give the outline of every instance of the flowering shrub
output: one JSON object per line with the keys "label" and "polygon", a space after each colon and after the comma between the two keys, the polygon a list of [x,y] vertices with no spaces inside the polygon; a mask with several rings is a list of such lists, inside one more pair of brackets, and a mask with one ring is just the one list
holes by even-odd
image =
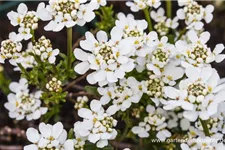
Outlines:
{"label": "flowering shrub", "polygon": [[[118,13],[116,19],[112,18],[114,14],[112,6],[106,6],[106,0],[50,0],[48,4],[40,3],[35,11],[30,11],[25,4],[21,3],[17,8],[17,12],[13,11],[9,12],[7,16],[13,26],[18,26],[18,32],[11,32],[8,39],[1,42],[0,63],[8,62],[14,67],[14,71],[18,71],[22,74],[19,82],[10,82],[9,87],[8,101],[4,106],[9,112],[9,117],[16,120],[26,119],[28,121],[40,119],[39,130],[30,127],[26,133],[28,141],[33,144],[25,146],[23,150],[46,150],[105,149],[155,149],[170,150],[174,149],[191,150],[225,150],[223,139],[225,132],[225,108],[225,81],[219,77],[217,71],[209,64],[213,62],[219,63],[225,59],[225,54],[221,54],[224,49],[224,44],[217,44],[213,50],[206,44],[210,39],[210,33],[204,30],[204,23],[210,23],[213,18],[212,14],[214,9],[212,5],[203,6],[196,1],[190,0],[178,0],[179,8],[175,17],[172,16],[171,1],[166,1],[166,13],[159,0],[134,0],[125,3],[133,13],[143,11],[144,17],[138,21],[133,14]],[[66,27],[67,33],[67,55],[53,46],[51,40],[43,35],[39,38],[35,37],[35,32],[38,28],[41,21],[49,21],[44,28],[45,31],[59,32]],[[74,108],[80,118],[74,123],[74,127],[66,131],[62,123],[57,120],[53,123],[52,118],[59,113],[63,104],[69,100],[74,102]],[[95,13],[101,20],[96,25],[96,30],[87,31],[84,36],[73,49],[72,44],[72,30],[75,25],[83,26],[95,18]],[[80,85],[76,84],[84,79],[88,81]],[[24,49],[24,42],[28,43],[28,47]],[[184,21],[184,26],[178,24]],[[4,71],[0,65],[0,72]],[[181,142],[167,142],[176,140]],[[76,91],[69,89],[75,87]],[[7,81],[2,86],[7,85]],[[76,100],[73,100],[75,94]],[[7,89],[3,90],[7,93]]]}

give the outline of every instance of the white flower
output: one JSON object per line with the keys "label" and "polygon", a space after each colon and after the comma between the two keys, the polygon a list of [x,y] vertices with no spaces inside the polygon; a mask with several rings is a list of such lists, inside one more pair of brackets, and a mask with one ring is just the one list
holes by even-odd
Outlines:
{"label": "white flower", "polygon": [[20,56],[20,53],[22,49],[22,45],[19,41],[18,43],[18,38],[16,34],[13,32],[12,31],[9,35],[9,39],[5,40],[1,42],[0,59],[0,63],[4,63],[6,58],[7,59],[14,60]]}
{"label": "white flower", "polygon": [[28,120],[34,120],[38,119],[44,114],[47,112],[47,108],[45,107],[41,107],[41,102],[40,98],[42,93],[41,91],[38,91],[34,93],[29,94],[27,80],[23,78],[21,79],[20,79],[19,83],[15,82],[12,82],[9,86],[10,90],[14,93],[10,93],[8,96],[8,102],[7,102],[4,104],[5,108],[9,110],[9,114],[10,118],[14,118],[17,120],[21,120],[25,118]]}
{"label": "white flower", "polygon": [[180,67],[173,66],[171,65],[167,65],[164,69],[164,71],[162,73],[163,77],[162,78],[163,82],[170,85],[170,86],[174,86],[176,83],[175,81],[183,77],[184,73],[184,70]]}
{"label": "white flower", "polygon": [[151,15],[152,19],[156,22],[164,22],[166,20],[165,11],[161,6],[157,11],[158,12],[152,11],[151,10]]}
{"label": "white flower", "polygon": [[90,84],[94,84],[98,82],[100,86],[106,85],[108,83],[112,83],[117,82],[119,78],[120,79],[124,78],[126,72],[129,72],[133,70],[134,66],[133,60],[132,59],[128,57],[132,49],[132,44],[127,44],[131,41],[130,40],[122,39],[122,35],[119,35],[116,33],[111,32],[111,40],[108,40],[108,38],[107,34],[103,31],[99,31],[97,34],[97,41],[95,38],[90,32],[86,32],[85,37],[86,35],[86,40],[81,41],[80,46],[85,50],[90,52],[88,53],[78,48],[74,49],[74,54],[77,59],[82,61],[82,62],[76,65],[74,69],[77,73],[82,74],[86,73],[89,69],[95,70],[95,71],[87,76],[87,79]]}
{"label": "white flower", "polygon": [[22,3],[18,6],[17,11],[17,12],[12,11],[7,14],[8,18],[10,19],[10,23],[14,26],[18,26],[21,22],[22,24],[23,19],[26,14],[28,10],[27,6],[23,3]]}
{"label": "white flower", "polygon": [[29,128],[26,133],[28,139],[32,144],[28,145],[24,147],[24,150],[32,150],[45,149],[49,149],[68,150],[74,150],[74,145],[73,140],[66,140],[67,138],[67,133],[63,128],[63,126],[61,122],[59,122],[53,125],[42,123],[40,123],[39,128],[40,134],[37,130],[33,128]]}
{"label": "white flower", "polygon": [[87,138],[88,141],[92,143],[96,143],[96,145],[98,148],[102,148],[108,145],[108,140],[111,140],[115,138],[117,134],[117,131],[113,128],[116,126],[117,122],[116,120],[111,117],[111,115],[110,111],[107,110],[107,114],[104,110],[100,102],[101,101],[93,100],[92,99],[90,106],[91,110],[86,108],[82,108],[78,110],[78,115],[83,118],[83,121],[81,122],[79,121],[74,124],[74,131],[76,136],[80,137]]}
{"label": "white flower", "polygon": [[185,60],[181,62],[182,66],[186,68],[191,66],[202,67],[206,66],[213,61],[220,62],[225,58],[224,54],[220,54],[224,48],[223,44],[217,44],[213,52],[211,52],[211,50],[206,44],[210,37],[210,33],[208,32],[204,32],[199,35],[201,36],[198,36],[196,32],[192,30],[188,32],[188,39],[189,39],[191,43],[187,43],[183,41],[177,41],[175,45],[176,45],[177,51],[178,49],[183,56],[184,56]]}
{"label": "white flower", "polygon": [[47,5],[45,9],[43,4],[42,9],[42,13],[39,13],[41,19],[45,21],[50,20],[51,20],[45,28],[46,31],[53,31],[57,32],[61,30],[65,27],[69,28],[74,26],[77,24],[81,26],[82,26],[87,22],[89,22],[94,19],[95,15],[93,11],[99,7],[99,5],[105,5],[104,0],[98,3],[94,2],[92,2],[85,4],[87,0],[79,0],[75,1],[67,0],[50,0],[48,5]]}
{"label": "white flower", "polygon": [[160,0],[133,0],[133,2],[126,2],[126,4],[129,8],[130,6],[131,11],[135,12],[139,12],[137,11],[142,10],[146,8],[147,7],[151,7],[158,8],[161,4]]}
{"label": "white flower", "polygon": [[197,30],[201,30],[204,25],[203,22],[202,24],[203,19],[207,22],[205,23],[210,23],[213,17],[212,13],[214,9],[215,8],[211,5],[206,6],[206,8],[202,8],[204,7],[200,5],[195,1],[187,1],[185,6],[177,11],[177,17],[182,20],[185,19],[185,23],[188,25],[187,29],[193,28]]}
{"label": "white flower", "polygon": [[102,88],[98,88],[98,91],[102,96],[100,100],[103,105],[105,105],[109,103],[112,99],[112,105],[108,108],[116,112],[120,110],[123,111],[127,110],[131,105],[133,103],[138,103],[140,100],[143,94],[143,90],[144,92],[146,89],[144,82],[138,82],[134,77],[130,77],[127,79],[121,79],[118,86],[114,84],[107,86],[109,87]]}
{"label": "white flower", "polygon": [[169,62],[171,58],[175,55],[176,51],[174,45],[168,43],[168,38],[165,36],[163,36],[160,40],[159,42],[158,40],[157,46],[155,46],[151,53],[150,58],[150,62],[146,65],[148,69],[148,70],[153,71],[156,75],[160,75],[161,74],[161,70],[160,69],[164,68]]}
{"label": "white flower", "polygon": [[[20,41],[24,39],[25,40],[27,40],[31,38],[32,36],[31,30],[36,30],[38,27],[38,22],[39,18],[38,14],[34,11],[28,11],[28,10],[27,6],[23,3],[22,3],[18,6],[17,11],[17,12],[12,11],[7,14],[8,18],[9,18],[11,23],[14,26],[18,26],[19,24],[19,28],[17,36],[19,37]],[[38,13],[40,10],[40,5],[42,4],[39,4],[37,11]]]}
{"label": "white flower", "polygon": [[222,91],[218,93],[215,94],[218,88],[217,87],[219,80],[219,76],[215,69],[213,69],[209,67],[201,68],[190,67],[186,69],[186,76],[189,78],[182,80],[179,84],[179,90],[176,89],[172,87],[165,87],[164,90],[166,96],[173,100],[166,103],[165,109],[174,109],[174,108],[179,106],[183,108],[185,110],[183,114],[185,118],[186,118],[191,121],[195,121],[199,116],[202,120],[207,120],[211,116],[217,113],[217,109],[219,104],[223,101],[225,100],[223,97],[224,97],[224,92]]}

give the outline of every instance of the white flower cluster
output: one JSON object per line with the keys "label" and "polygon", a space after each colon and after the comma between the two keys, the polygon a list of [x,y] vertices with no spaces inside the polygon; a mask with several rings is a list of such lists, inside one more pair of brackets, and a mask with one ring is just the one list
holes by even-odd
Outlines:
{"label": "white flower cluster", "polygon": [[170,137],[171,137],[171,133],[166,129],[167,127],[166,118],[164,115],[165,113],[163,109],[161,108],[157,108],[157,109],[153,106],[152,105],[148,105],[146,108],[147,113],[148,111],[148,116],[144,118],[144,122],[140,122],[139,125],[140,126],[135,126],[132,128],[132,132],[135,134],[139,134],[137,135],[142,138],[147,137],[149,137],[149,132],[156,132],[156,134],[157,138],[163,141],[167,138]]}
{"label": "white flower cluster", "polygon": [[111,32],[111,39],[108,39],[107,33],[103,31],[98,31],[96,40],[92,33],[88,32],[87,31],[85,35],[86,39],[81,41],[80,44],[84,50],[89,51],[88,53],[78,48],[74,49],[74,54],[77,59],[83,61],[75,66],[75,71],[80,74],[85,74],[89,69],[96,70],[87,76],[88,83],[94,84],[98,82],[102,86],[111,83],[117,82],[119,78],[120,79],[124,78],[126,72],[131,72],[134,68],[134,62],[129,56],[132,50],[131,43],[132,41],[128,39],[122,39],[122,34],[115,32]]}
{"label": "white flower cluster", "polygon": [[181,149],[184,150],[190,150],[197,149],[195,150],[210,149],[221,150],[225,149],[225,146],[223,142],[220,141],[223,139],[223,135],[221,134],[217,134],[210,136],[205,136],[203,131],[197,129],[193,127],[192,127],[188,130],[190,130],[188,134],[187,142],[181,144]]}
{"label": "white flower cluster", "polygon": [[9,61],[11,65],[15,66],[14,70],[16,71],[20,71],[20,68],[19,68],[17,63],[20,63],[25,69],[32,68],[37,64],[33,56],[29,54],[32,53],[32,48],[33,46],[31,42],[29,43],[28,44],[27,48],[24,52],[23,50],[19,55],[18,53],[18,57],[16,57],[13,59],[12,59]]}
{"label": "white flower cluster", "polygon": [[86,4],[87,0],[50,0],[48,5],[46,7],[43,5],[41,10],[40,17],[42,20],[47,21],[51,20],[45,28],[46,31],[52,31],[57,32],[61,30],[65,27],[69,28],[74,26],[77,25],[82,26],[87,22],[89,22],[93,20],[95,16],[94,10],[98,9],[100,5],[105,7],[106,3],[106,0],[92,0],[91,2],[87,3]]}
{"label": "white flower cluster", "polygon": [[41,116],[42,115],[46,113],[48,109],[45,107],[41,107],[41,102],[40,98],[42,93],[43,92],[39,91],[33,93],[29,93],[28,84],[26,79],[22,78],[23,79],[20,79],[19,83],[15,82],[12,82],[9,87],[10,89],[13,93],[10,93],[8,96],[8,102],[5,103],[5,108],[9,110],[9,114],[10,118],[14,118],[17,120],[21,120],[25,118],[28,120],[35,120],[40,118]]}
{"label": "white flower cluster", "polygon": [[53,150],[74,150],[74,144],[73,140],[67,140],[67,133],[65,129],[63,129],[63,124],[60,122],[57,123],[53,125],[42,123],[39,125],[39,129],[40,133],[36,129],[32,128],[29,128],[26,133],[26,135],[28,139],[32,144],[28,145],[24,147],[24,150],[44,150],[48,149]]}
{"label": "white flower cluster", "polygon": [[145,87],[144,82],[139,82],[133,77],[129,77],[128,79],[124,79],[120,80],[118,87],[116,84],[111,84],[107,87],[103,88],[98,88],[98,91],[102,96],[100,100],[100,101],[104,106],[112,101],[112,105],[108,108],[111,110],[116,111],[114,112],[120,111],[118,110],[124,111],[130,107],[132,103],[138,103],[140,100],[143,94],[143,92],[145,89]]}
{"label": "white flower cluster", "polygon": [[13,32],[9,34],[9,39],[5,40],[1,42],[0,59],[0,63],[5,63],[5,59],[9,59],[11,63],[12,62],[15,61],[16,58],[18,58],[21,52],[22,48],[22,44],[16,40],[18,39],[15,38],[16,34],[16,33]]}
{"label": "white flower cluster", "polygon": [[152,11],[151,10],[151,15],[152,19],[157,23],[154,25],[154,29],[161,35],[159,36],[164,36],[168,34],[170,30],[171,29],[175,29],[177,28],[179,24],[178,22],[178,18],[176,17],[172,19],[171,18],[167,18],[165,15],[165,10],[162,8],[160,8],[156,11],[158,12]]}
{"label": "white flower cluster", "polygon": [[205,8],[201,5],[197,3],[199,2],[192,0],[178,0],[179,7],[180,6],[184,6],[184,7],[178,10],[177,13],[177,17],[181,20],[185,20],[185,22],[187,26],[188,29],[193,28],[191,29],[200,30],[202,29],[204,25],[203,21],[204,19],[206,23],[210,23],[212,21],[213,17],[212,13],[214,9],[214,6],[210,5],[207,5]]}
{"label": "white flower cluster", "polygon": [[83,118],[82,122],[79,121],[74,124],[74,130],[76,137],[80,137],[87,140],[92,143],[96,143],[96,144],[98,148],[102,148],[108,145],[108,140],[111,140],[115,138],[117,134],[117,131],[113,128],[117,125],[117,121],[110,116],[114,114],[114,112],[109,109],[105,111],[100,102],[101,101],[96,100],[92,100],[90,104],[91,109],[83,108],[79,109],[78,111],[78,115]]}
{"label": "white flower cluster", "polygon": [[41,3],[39,4],[36,12],[34,11],[28,11],[28,10],[27,6],[23,3],[22,3],[18,6],[17,11],[17,12],[12,11],[7,14],[8,18],[9,18],[10,22],[13,26],[19,26],[18,32],[19,32],[14,38],[18,40],[19,41],[26,40],[28,40],[33,37],[32,32],[38,28],[38,22],[40,18],[39,17],[40,7],[43,3]]}
{"label": "white flower cluster", "polygon": [[39,38],[37,42],[35,42],[34,46],[32,48],[34,54],[38,56],[40,56],[41,60],[44,62],[48,61],[49,63],[54,64],[56,60],[56,57],[59,53],[60,52],[59,49],[53,49],[51,43],[52,42],[48,39],[45,38],[47,37],[41,36],[43,37]]}
{"label": "white flower cluster", "polygon": [[147,7],[151,7],[158,8],[161,4],[160,0],[133,0],[133,2],[126,2],[126,4],[129,8],[130,6],[131,11],[135,12],[139,12],[137,11],[142,10],[146,8]]}

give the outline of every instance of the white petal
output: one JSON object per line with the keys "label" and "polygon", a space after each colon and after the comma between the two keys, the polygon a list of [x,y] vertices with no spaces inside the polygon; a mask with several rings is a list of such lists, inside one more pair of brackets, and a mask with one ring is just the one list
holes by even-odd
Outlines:
{"label": "white petal", "polygon": [[96,100],[92,100],[90,104],[90,107],[92,111],[96,112],[100,111],[100,110],[102,107],[101,103],[99,102],[101,101]]}
{"label": "white petal", "polygon": [[57,122],[57,123],[53,125],[52,130],[52,136],[56,139],[59,137],[63,130],[63,124],[61,122]]}
{"label": "white petal", "polygon": [[87,61],[88,59],[88,53],[87,53],[82,50],[78,48],[77,47],[74,51],[74,56],[79,60],[83,61]]}
{"label": "white petal", "polygon": [[33,144],[29,145],[28,145],[24,147],[24,150],[38,150],[38,149],[37,145]]}
{"label": "white petal", "polygon": [[47,125],[44,123],[40,123],[39,126],[39,130],[42,136],[45,136],[43,137],[47,138],[51,136],[51,126]]}
{"label": "white petal", "polygon": [[23,3],[22,3],[18,6],[17,11],[17,12],[23,15],[25,15],[26,14],[28,10],[27,6]]}
{"label": "white petal", "polygon": [[203,32],[202,34],[201,32],[200,38],[202,43],[205,44],[210,38],[210,33],[208,32]]}
{"label": "white petal", "polygon": [[198,113],[196,112],[188,111],[184,111],[183,116],[188,119],[188,120],[192,122],[196,121],[198,117]]}
{"label": "white petal", "polygon": [[37,143],[39,141],[40,137],[40,135],[37,130],[33,128],[29,128],[26,132],[27,139],[31,142],[33,143]]}
{"label": "white petal", "polygon": [[87,119],[91,119],[92,117],[92,111],[88,109],[84,108],[82,108],[78,110],[78,115],[83,118]]}
{"label": "white petal", "polygon": [[77,72],[79,74],[84,74],[89,70],[89,66],[90,67],[88,62],[86,61],[84,62],[82,62],[76,65],[74,69],[76,73]]}
{"label": "white petal", "polygon": [[100,138],[100,134],[91,134],[88,136],[88,140],[92,143],[96,143]]}
{"label": "white petal", "polygon": [[101,140],[97,142],[97,146],[98,148],[102,148],[108,145],[108,140]]}
{"label": "white petal", "polygon": [[108,37],[106,32],[102,31],[99,31],[96,35],[98,41],[101,42],[107,42],[108,41]]}

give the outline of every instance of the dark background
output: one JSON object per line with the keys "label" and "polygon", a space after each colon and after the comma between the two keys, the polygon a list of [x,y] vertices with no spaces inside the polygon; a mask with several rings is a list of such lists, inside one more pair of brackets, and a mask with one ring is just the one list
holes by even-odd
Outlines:
{"label": "dark background", "polygon": [[[29,122],[25,121],[17,121],[13,120],[8,117],[8,112],[3,106],[7,100],[5,95],[0,91],[0,150],[1,150],[1,145],[24,145],[25,143],[24,132],[28,127],[37,125],[39,121],[33,121]],[[209,24],[205,25],[206,30],[210,32],[211,36],[210,40],[207,44],[213,49],[217,43],[225,43],[225,2],[218,2],[202,1],[201,4],[206,5],[210,3],[215,5],[214,16],[213,21]],[[5,2],[0,0],[0,42],[3,40],[8,38],[8,34],[13,31],[17,33],[17,27],[13,27],[7,17],[7,13],[12,10],[16,11],[17,7],[21,1],[9,1]],[[40,20],[38,29],[35,33],[37,39],[42,35],[44,35],[51,40],[54,48],[59,48],[61,52],[66,52],[66,30],[64,29],[60,32],[47,32],[43,29],[47,22],[41,22]],[[60,116],[63,118],[60,118],[64,124],[66,128],[72,128],[75,121],[76,115],[73,106],[70,102],[66,102],[62,109]],[[83,27],[74,26],[73,35],[73,42],[75,43],[77,39],[83,36],[86,31],[90,30],[95,28],[95,23],[100,18],[96,18],[95,20],[87,24]],[[18,81],[21,75],[17,72],[14,72],[12,66],[7,63],[4,66],[5,70],[5,75],[9,78],[14,81]],[[113,4],[115,12],[118,13],[118,12],[131,13],[128,7],[125,6],[125,2],[112,1],[108,3],[108,5]],[[218,71],[221,77],[225,77],[225,60],[221,64],[212,64]],[[25,4],[27,4],[29,10],[36,10],[37,6],[39,2],[26,1]],[[141,11],[137,13],[133,13],[136,18],[145,18]],[[177,2],[173,2],[173,17],[176,13],[177,7]],[[26,45],[23,46],[25,49]]]}

